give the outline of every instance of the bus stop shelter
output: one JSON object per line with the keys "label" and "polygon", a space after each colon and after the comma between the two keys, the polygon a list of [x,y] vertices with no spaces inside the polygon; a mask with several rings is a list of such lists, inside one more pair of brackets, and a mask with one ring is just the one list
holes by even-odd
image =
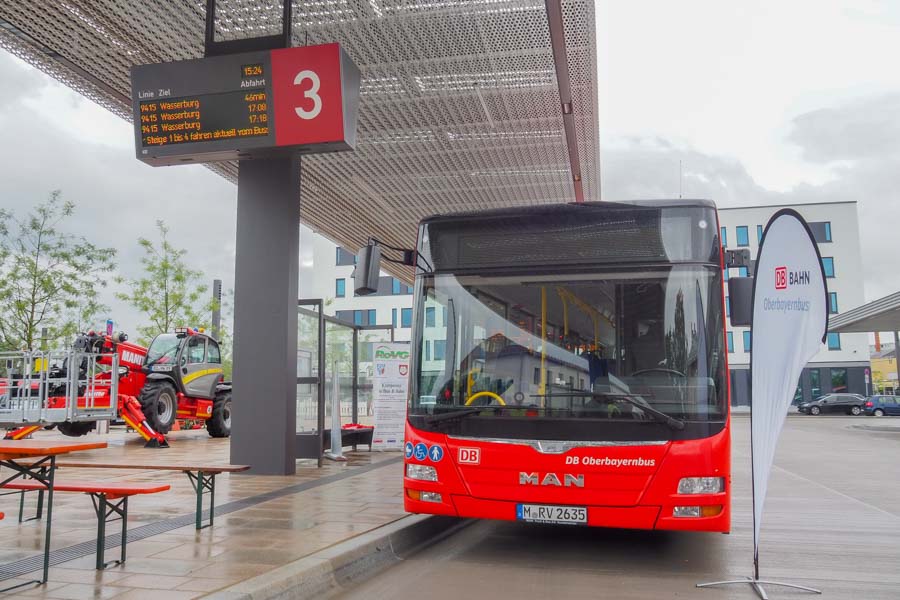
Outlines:
{"label": "bus stop shelter", "polygon": [[[138,2],[131,0],[0,0],[0,46],[128,121],[133,119],[131,67],[203,58],[210,42],[235,47],[273,36],[294,47],[338,42],[360,71],[357,142],[355,151],[313,155],[276,161],[210,162],[210,169],[239,184],[235,266],[233,462],[253,465],[254,474],[292,474],[296,467],[296,391],[294,357],[297,351],[298,230],[301,222],[348,249],[356,250],[372,237],[394,247],[414,248],[417,222],[431,214],[600,199],[595,8],[593,0],[332,0],[316,2],[245,0]],[[409,283],[414,273],[408,266],[390,262],[384,269]]]}
{"label": "bus stop shelter", "polygon": [[[845,312],[835,317],[829,321],[829,331],[837,333],[882,332],[889,331],[893,332],[895,357],[900,347],[900,304],[900,291]],[[900,382],[900,360],[897,360],[897,377]]]}

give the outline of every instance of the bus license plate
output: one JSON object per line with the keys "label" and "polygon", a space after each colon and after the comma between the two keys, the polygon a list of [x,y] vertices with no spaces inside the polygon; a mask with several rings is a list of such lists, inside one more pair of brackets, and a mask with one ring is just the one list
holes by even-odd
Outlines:
{"label": "bus license plate", "polygon": [[542,523],[569,524],[574,525],[587,524],[587,507],[581,507],[526,504],[518,504],[516,509],[517,513],[517,520]]}

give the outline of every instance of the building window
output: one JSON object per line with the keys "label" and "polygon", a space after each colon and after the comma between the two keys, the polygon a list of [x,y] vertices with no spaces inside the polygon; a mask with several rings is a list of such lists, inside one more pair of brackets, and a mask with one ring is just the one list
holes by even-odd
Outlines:
{"label": "building window", "polygon": [[363,321],[363,316],[364,310],[353,310],[353,320],[354,324],[359,326],[364,324]]}
{"label": "building window", "polygon": [[810,377],[810,388],[812,400],[818,398],[821,394],[820,378],[820,374],[819,369],[811,369],[809,373]]}
{"label": "building window", "polygon": [[751,331],[743,331],[743,348],[744,352],[751,352]]}
{"label": "building window", "polygon": [[726,316],[730,318],[730,297],[726,297],[725,300],[725,306]]}
{"label": "building window", "polygon": [[724,274],[724,280],[727,281],[728,281],[730,276],[729,274],[729,270],[730,269],[726,268],[723,270]]}
{"label": "building window", "polygon": [[847,392],[847,368],[831,368],[830,370],[831,376],[832,392],[836,393]]}
{"label": "building window", "polygon": [[431,358],[431,343],[427,341],[426,341],[424,345],[425,345],[425,360],[430,362]]}
{"label": "building window", "polygon": [[534,368],[533,380],[533,384],[535,385],[539,385],[540,383],[540,370],[539,366]]}
{"label": "building window", "polygon": [[401,328],[410,328],[412,319],[412,308],[401,308]]}
{"label": "building window", "polygon": [[392,278],[392,294],[395,295],[399,295],[401,292],[401,284],[399,280],[395,278]]}
{"label": "building window", "polygon": [[739,267],[739,276],[742,277],[747,277],[749,276],[749,272],[748,267],[744,266],[740,266],[742,267]]}
{"label": "building window", "polygon": [[397,309],[393,307],[392,312],[392,327],[396,328],[397,326]]}
{"label": "building window", "polygon": [[425,323],[426,327],[435,327],[435,319],[436,311],[434,307],[426,307],[425,312]]}
{"label": "building window", "polygon": [[758,242],[759,244],[762,240],[764,229],[762,225],[756,225]]}
{"label": "building window", "polygon": [[434,360],[444,360],[445,356],[446,344],[446,340],[434,340],[433,344],[434,346]]}
{"label": "building window", "polygon": [[446,307],[442,307],[442,327],[446,327],[448,322],[447,317],[447,309]]}
{"label": "building window", "polygon": [[734,352],[734,347],[733,332],[727,332],[727,350],[730,354]]}
{"label": "building window", "polygon": [[739,226],[736,228],[737,240],[737,247],[744,247],[749,246],[749,235],[747,226]]}
{"label": "building window", "polygon": [[835,278],[834,261],[833,257],[822,257],[822,263],[826,278]]}
{"label": "building window", "polygon": [[336,279],[336,284],[335,291],[336,297],[341,298],[345,297],[345,290],[346,286],[345,283],[345,279]]}
{"label": "building window", "polygon": [[368,320],[367,325],[374,325],[377,323],[376,316],[376,310],[374,309],[369,309],[368,312]]}
{"label": "building window", "polygon": [[837,292],[829,292],[829,314],[836,314],[839,312],[838,309]]}
{"label": "building window", "polygon": [[827,334],[827,344],[828,350],[841,350],[840,334],[831,332]]}
{"label": "building window", "polygon": [[723,247],[727,247],[727,232],[726,227],[722,227],[720,228],[721,238],[721,244]]}
{"label": "building window", "polygon": [[413,292],[413,288],[410,286],[406,286],[406,294],[410,294],[410,296]]}
{"label": "building window", "polygon": [[808,224],[815,240],[818,243],[828,243],[832,242],[831,222],[809,222]]}
{"label": "building window", "polygon": [[345,249],[338,246],[336,250],[335,258],[337,266],[345,266],[352,265],[356,263],[356,255],[351,253]]}

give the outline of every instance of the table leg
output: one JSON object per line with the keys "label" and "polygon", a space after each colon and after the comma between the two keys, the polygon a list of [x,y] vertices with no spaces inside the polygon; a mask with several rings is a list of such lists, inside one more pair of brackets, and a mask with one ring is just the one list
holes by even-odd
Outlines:
{"label": "table leg", "polygon": [[[43,577],[41,584],[47,583],[49,572],[50,547],[51,541],[52,513],[54,490],[54,479],[56,467],[56,457],[51,455],[49,472],[47,478],[47,517],[45,527],[45,541],[44,556]],[[39,517],[41,509],[40,503],[41,499],[39,496]]]}
{"label": "table leg", "polygon": [[[0,465],[13,470],[14,474],[0,482],[0,488],[12,481],[19,478],[32,479],[41,483],[46,487],[47,497],[47,519],[45,523],[45,532],[44,555],[42,575],[42,579],[28,582],[7,588],[0,591],[4,592],[33,583],[38,584],[43,584],[47,582],[49,573],[50,545],[51,539],[54,480],[56,465],[56,456],[50,456],[39,460],[35,463],[27,466],[19,464],[11,460],[0,460]],[[39,496],[39,511],[42,510],[42,496]]]}
{"label": "table leg", "polygon": [[[212,526],[214,522],[214,518],[215,478],[217,473],[206,473],[199,471],[195,474],[190,471],[183,471],[188,477],[195,491],[196,501],[196,513],[195,526],[196,530],[200,530]],[[209,491],[210,497],[209,523],[205,525],[202,524],[202,520],[203,504],[202,497],[205,491]]]}

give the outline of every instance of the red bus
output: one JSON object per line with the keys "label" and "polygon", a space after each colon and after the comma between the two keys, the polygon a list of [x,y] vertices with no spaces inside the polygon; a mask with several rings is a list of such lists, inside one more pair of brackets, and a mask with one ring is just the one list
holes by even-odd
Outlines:
{"label": "red bus", "polygon": [[722,251],[715,205],[708,201],[681,200],[546,205],[426,218],[419,226],[410,390],[405,439],[404,504],[408,512],[466,517],[625,528],[728,532],[730,528],[730,422],[724,316]]}

